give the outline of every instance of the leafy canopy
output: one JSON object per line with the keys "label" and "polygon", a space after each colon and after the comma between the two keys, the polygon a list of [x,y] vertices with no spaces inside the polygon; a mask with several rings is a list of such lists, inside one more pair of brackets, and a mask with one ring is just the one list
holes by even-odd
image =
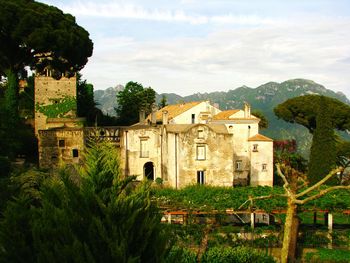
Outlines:
{"label": "leafy canopy", "polygon": [[[76,24],[75,18],[69,14],[65,14],[58,8],[31,0],[0,0],[0,75],[7,75],[6,71],[10,70],[17,73],[21,73],[26,65],[39,71],[43,70],[47,65],[62,72],[72,72],[79,71],[87,62],[87,58],[92,56],[93,44],[89,37],[89,33],[84,29]],[[39,55],[45,55],[51,56],[39,60]]]}
{"label": "leafy canopy", "polygon": [[291,123],[297,123],[304,126],[312,133],[313,133],[316,127],[316,119],[319,109],[323,107],[327,104],[329,116],[332,122],[332,127],[339,130],[350,130],[350,106],[343,103],[336,99],[328,97],[316,95],[307,95],[290,99],[280,104],[274,108],[275,115],[279,118]]}
{"label": "leafy canopy", "polygon": [[119,118],[120,123],[124,125],[128,125],[133,124],[137,122],[139,117],[139,113],[142,109],[146,115],[150,113],[152,106],[155,102],[155,91],[151,87],[145,88],[140,83],[129,81],[123,90],[117,93],[117,101],[118,105],[116,109],[117,114]]}

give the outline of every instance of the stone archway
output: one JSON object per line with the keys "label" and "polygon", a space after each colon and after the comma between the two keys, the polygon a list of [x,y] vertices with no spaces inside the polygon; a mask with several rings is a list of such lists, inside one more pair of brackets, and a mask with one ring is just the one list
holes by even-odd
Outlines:
{"label": "stone archway", "polygon": [[144,177],[148,179],[149,180],[155,181],[154,180],[154,166],[153,162],[148,162],[144,164],[144,169],[143,167],[144,173]]}

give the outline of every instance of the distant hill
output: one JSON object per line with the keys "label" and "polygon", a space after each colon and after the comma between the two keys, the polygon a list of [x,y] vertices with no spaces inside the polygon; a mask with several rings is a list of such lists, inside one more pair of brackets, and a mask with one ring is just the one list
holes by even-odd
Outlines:
{"label": "distant hill", "polygon": [[[256,88],[244,86],[224,92],[198,93],[183,97],[173,93],[157,94],[157,102],[164,95],[166,96],[169,104],[181,102],[209,100],[212,103],[217,103],[221,110],[242,108],[245,101],[251,104],[253,110],[260,110],[269,119],[269,128],[260,132],[276,140],[283,139],[296,139],[298,143],[298,150],[307,157],[311,141],[311,137],[306,128],[296,124],[291,124],[277,119],[273,112],[273,108],[279,104],[290,98],[310,94],[317,94],[335,98],[345,103],[350,104],[349,99],[341,92],[336,93],[313,81],[302,79],[293,79],[281,83],[273,82],[269,82]],[[110,115],[115,115],[114,107],[116,107],[116,101],[115,96],[117,92],[122,89],[122,85],[115,88],[110,88],[106,90],[99,90],[95,91],[95,99],[99,104],[102,110]]]}

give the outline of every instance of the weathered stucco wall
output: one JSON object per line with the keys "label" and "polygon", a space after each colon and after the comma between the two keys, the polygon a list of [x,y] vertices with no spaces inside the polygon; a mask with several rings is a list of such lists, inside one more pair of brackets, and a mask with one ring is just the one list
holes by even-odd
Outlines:
{"label": "weathered stucco wall", "polygon": [[[250,141],[251,157],[251,185],[253,186],[262,185],[273,186],[273,141]],[[257,147],[257,150],[254,151],[254,147]]]}
{"label": "weathered stucco wall", "polygon": [[[76,98],[76,77],[74,76],[69,78],[63,77],[61,79],[57,80],[51,77],[47,76],[35,76],[35,89],[34,93],[35,99],[35,104],[40,103],[38,104],[48,105],[53,103],[52,100],[56,98],[59,99],[68,96]],[[46,129],[46,122],[47,116],[35,110],[35,134],[38,134],[38,131],[41,130]]]}
{"label": "weathered stucco wall", "polygon": [[47,168],[55,167],[61,162],[68,163],[78,163],[81,157],[81,154],[84,148],[84,133],[83,129],[67,129],[53,130],[39,130],[39,161],[40,167]]}
{"label": "weathered stucco wall", "polygon": [[194,123],[201,123],[202,121],[200,117],[201,117],[201,113],[207,112],[209,115],[213,116],[220,112],[220,110],[212,106],[209,102],[205,101],[204,101],[195,106],[182,114],[181,114],[177,116],[172,120],[171,119],[171,123],[176,124],[191,124],[192,122],[192,114],[195,114],[195,118]]}

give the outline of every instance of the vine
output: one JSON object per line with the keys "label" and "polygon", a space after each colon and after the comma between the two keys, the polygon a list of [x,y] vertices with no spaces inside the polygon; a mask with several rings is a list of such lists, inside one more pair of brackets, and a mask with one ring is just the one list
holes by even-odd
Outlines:
{"label": "vine", "polygon": [[51,103],[47,105],[36,103],[35,107],[38,112],[42,113],[49,118],[57,118],[64,117],[67,113],[71,111],[75,111],[77,107],[76,105],[77,103],[75,98],[71,96],[66,96],[62,98],[51,98],[49,99]]}

